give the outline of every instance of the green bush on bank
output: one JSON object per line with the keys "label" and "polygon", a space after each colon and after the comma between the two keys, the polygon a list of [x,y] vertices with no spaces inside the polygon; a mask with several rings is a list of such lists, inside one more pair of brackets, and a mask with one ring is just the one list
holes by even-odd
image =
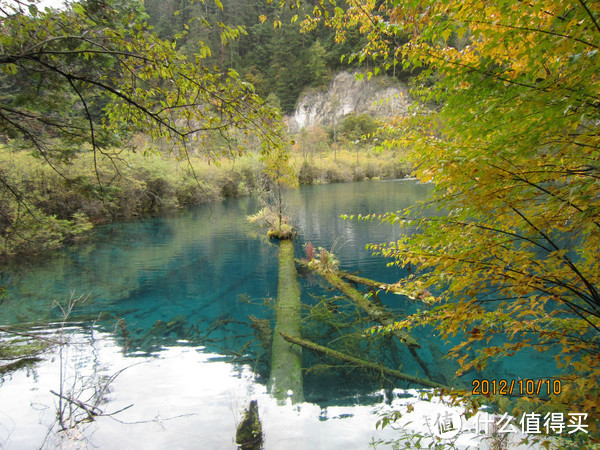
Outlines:
{"label": "green bush on bank", "polygon": [[46,161],[34,157],[27,152],[0,148],[0,181],[13,189],[0,189],[0,262],[16,256],[28,256],[53,249],[90,231],[93,224],[125,219],[179,207],[198,205],[226,198],[250,195],[260,189],[263,168],[257,158],[249,155],[232,162],[224,160],[218,166],[209,164],[200,157],[194,157],[184,163],[156,154],[141,155],[137,153],[109,157],[98,155],[96,161],[92,152],[81,153],[67,165],[57,163],[51,168]]}

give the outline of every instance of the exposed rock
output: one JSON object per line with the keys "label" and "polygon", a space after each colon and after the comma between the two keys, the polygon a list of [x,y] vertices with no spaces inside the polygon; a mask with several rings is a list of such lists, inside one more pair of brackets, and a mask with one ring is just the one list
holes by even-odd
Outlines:
{"label": "exposed rock", "polygon": [[366,76],[361,80],[357,80],[356,73],[340,72],[333,80],[326,92],[310,91],[303,93],[299,99],[293,115],[289,119],[287,132],[296,133],[303,128],[309,128],[315,125],[331,126],[335,117],[338,123],[346,116],[352,113],[360,114],[364,113],[380,118],[397,116],[406,114],[412,101],[409,96],[407,87],[386,77],[374,77],[368,81]]}
{"label": "exposed rock", "polygon": [[249,405],[249,407],[245,412],[243,421],[240,424],[237,429],[236,436],[236,442],[241,450],[261,450],[263,442],[262,425],[259,418],[257,400],[252,400]]}

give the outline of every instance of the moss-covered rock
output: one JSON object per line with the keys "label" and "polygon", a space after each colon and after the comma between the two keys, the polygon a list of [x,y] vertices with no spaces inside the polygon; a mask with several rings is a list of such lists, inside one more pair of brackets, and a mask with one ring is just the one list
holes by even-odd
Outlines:
{"label": "moss-covered rock", "polygon": [[256,400],[252,400],[249,405],[248,409],[245,410],[243,421],[238,426],[236,434],[236,442],[240,449],[247,450],[258,450],[262,448],[263,441],[262,426],[258,412],[258,405]]}

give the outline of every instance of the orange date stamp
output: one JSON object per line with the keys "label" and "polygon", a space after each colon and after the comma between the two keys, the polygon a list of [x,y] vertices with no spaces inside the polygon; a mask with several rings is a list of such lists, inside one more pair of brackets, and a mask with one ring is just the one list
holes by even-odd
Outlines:
{"label": "orange date stamp", "polygon": [[558,379],[524,379],[514,380],[500,379],[499,380],[493,379],[475,379],[472,383],[472,395],[505,395],[509,396],[554,395],[559,395],[562,391],[562,382]]}

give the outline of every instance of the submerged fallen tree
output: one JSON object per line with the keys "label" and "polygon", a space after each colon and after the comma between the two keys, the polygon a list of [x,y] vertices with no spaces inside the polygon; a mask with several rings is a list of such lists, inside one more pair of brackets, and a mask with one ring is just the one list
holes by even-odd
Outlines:
{"label": "submerged fallen tree", "polygon": [[381,364],[357,358],[335,350],[328,348],[307,340],[293,336],[283,332],[279,332],[282,338],[289,342],[303,347],[315,352],[321,353],[327,356],[343,361],[348,362],[358,367],[374,370],[383,374],[399,379],[420,385],[426,387],[433,388],[450,389],[449,387],[431,380],[413,376],[394,369],[389,368]]}
{"label": "submerged fallen tree", "polygon": [[[341,279],[340,271],[333,267],[322,262],[324,258],[322,257],[320,261],[316,260],[309,262],[299,260],[300,264],[314,270],[324,278],[332,285],[353,301],[360,308],[367,313],[370,319],[381,324],[383,326],[391,326],[394,322],[392,315],[383,307],[376,305],[353,287]],[[397,338],[409,348],[420,348],[419,344],[410,334],[403,330],[395,329],[390,329],[391,334]],[[374,284],[377,282],[370,280]]]}
{"label": "submerged fallen tree", "polygon": [[292,239],[281,239],[279,247],[279,269],[278,290],[276,308],[276,322],[271,351],[271,369],[268,389],[274,397],[280,400],[291,398],[293,403],[303,401],[302,358],[302,348],[285,340],[281,333],[297,338],[301,338],[301,310],[300,293],[294,259],[294,248]]}
{"label": "submerged fallen tree", "polygon": [[[295,264],[293,239],[296,234],[294,227],[289,223],[289,219],[283,215],[283,201],[281,196],[284,179],[279,171],[283,166],[272,161],[271,169],[275,171],[271,174],[274,178],[276,188],[273,206],[267,206],[254,215],[246,217],[250,222],[263,226],[268,226],[267,237],[279,240],[279,263],[277,301],[275,305],[276,321],[271,344],[270,355],[271,363],[268,390],[276,399],[281,401],[289,399],[294,403],[304,401],[302,369],[302,347],[288,342],[281,336],[280,332],[300,338],[302,326],[300,292]],[[261,341],[268,345],[268,340],[264,335],[268,329],[264,324],[259,324],[255,317],[252,325],[258,332],[263,334]]]}
{"label": "submerged fallen tree", "polygon": [[[425,375],[429,379],[433,378],[428,366],[417,353],[417,349],[421,347],[417,340],[406,331],[393,327],[394,317],[385,307],[374,303],[350,284],[344,281],[342,277],[356,283],[363,284],[371,288],[385,289],[397,293],[402,293],[396,285],[385,284],[339,270],[338,264],[333,255],[322,248],[318,258],[313,255],[312,261],[296,260],[297,263],[316,272],[355,303],[359,308],[366,312],[370,320],[377,322],[382,326],[389,328],[389,334],[395,337],[407,347],[412,356],[422,369]],[[444,383],[448,381],[445,375],[439,373],[435,378]]]}
{"label": "submerged fallen tree", "polygon": [[[405,296],[412,300],[416,300],[427,303],[436,299],[426,288],[418,291],[413,290],[409,290],[400,283],[385,283],[356,275],[356,274],[341,270],[336,267],[336,273],[339,277],[347,280],[353,283],[364,285],[370,288]],[[309,267],[309,262],[301,259],[296,259],[296,263],[304,267]]]}

